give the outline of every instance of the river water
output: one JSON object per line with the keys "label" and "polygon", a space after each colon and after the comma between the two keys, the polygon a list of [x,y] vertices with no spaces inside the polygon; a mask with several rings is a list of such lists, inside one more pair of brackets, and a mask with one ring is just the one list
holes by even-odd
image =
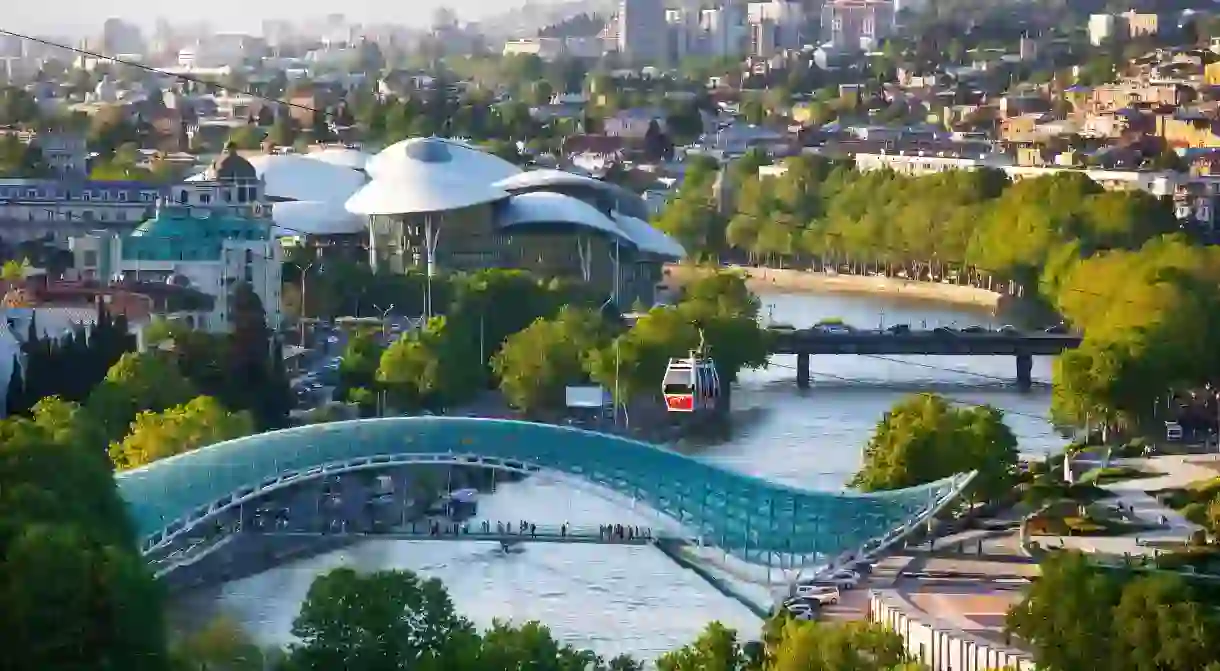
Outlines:
{"label": "river water", "polygon": [[[718,620],[754,636],[758,622],[751,613],[650,548],[532,544],[519,554],[503,555],[497,547],[478,543],[377,541],[297,562],[189,597],[177,606],[198,618],[223,611],[264,643],[289,643],[291,623],[315,574],[340,565],[362,569],[405,568],[444,580],[459,610],[483,627],[496,618],[545,622],[560,639],[609,656],[624,652],[649,660],[692,639],[709,621]],[[800,393],[795,387],[794,357],[776,356],[768,369],[744,372],[734,395],[734,434],[724,443],[700,447],[701,458],[747,473],[812,488],[839,490],[860,464],[861,449],[882,413],[906,393],[934,390],[962,403],[987,403],[1003,409],[1024,454],[1041,455],[1063,444],[1046,421],[1050,387],[1036,385],[1031,393],[1014,390],[1015,362],[1011,357],[905,357],[813,356],[811,389]],[[998,326],[1003,321],[984,312],[932,303],[913,303],[885,297],[825,294],[763,295],[764,310],[776,320],[801,328],[833,316],[862,329],[905,322],[915,328],[976,324]],[[546,480],[508,485],[480,503],[480,513],[489,518],[546,522],[652,524],[642,513],[558,481]],[[1034,359],[1034,380],[1050,380],[1050,359]]]}

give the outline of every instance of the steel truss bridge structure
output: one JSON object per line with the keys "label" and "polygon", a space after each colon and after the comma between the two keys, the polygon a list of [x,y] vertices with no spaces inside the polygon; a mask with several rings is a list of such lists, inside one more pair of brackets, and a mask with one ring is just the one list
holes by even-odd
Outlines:
{"label": "steel truss bridge structure", "polygon": [[143,554],[151,557],[187,540],[232,511],[279,490],[349,472],[387,470],[418,464],[448,464],[533,474],[554,474],[584,481],[648,507],[674,524],[667,536],[684,535],[690,542],[713,546],[747,563],[794,568],[825,564],[842,557],[869,554],[898,541],[955,499],[975,475],[971,472],[909,489],[872,493],[811,491],[730,471],[641,441],[568,427],[509,420],[454,417],[394,417],[319,424],[265,433],[215,444],[118,474],[116,482],[138,529]]}

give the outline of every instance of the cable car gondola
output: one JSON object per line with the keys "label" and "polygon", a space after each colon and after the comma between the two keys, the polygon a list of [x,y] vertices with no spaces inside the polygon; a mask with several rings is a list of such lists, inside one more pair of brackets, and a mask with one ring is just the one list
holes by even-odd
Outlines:
{"label": "cable car gondola", "polygon": [[663,394],[668,412],[695,413],[702,413],[716,410],[721,390],[720,381],[714,361],[706,355],[701,332],[699,349],[691,351],[687,358],[670,358],[663,381]]}

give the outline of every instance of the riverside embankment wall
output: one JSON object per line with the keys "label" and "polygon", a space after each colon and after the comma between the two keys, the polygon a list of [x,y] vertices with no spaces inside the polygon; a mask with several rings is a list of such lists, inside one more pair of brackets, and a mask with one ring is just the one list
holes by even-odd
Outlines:
{"label": "riverside embankment wall", "polygon": [[[1001,308],[1006,297],[999,293],[971,286],[906,280],[894,278],[865,275],[830,274],[811,271],[733,266],[732,269],[742,272],[747,276],[750,288],[755,291],[806,292],[817,292],[888,296],[914,300],[936,301],[980,308],[994,311]],[[709,272],[706,268],[684,264],[672,264],[665,267],[669,280],[675,284],[680,284],[701,273]]]}

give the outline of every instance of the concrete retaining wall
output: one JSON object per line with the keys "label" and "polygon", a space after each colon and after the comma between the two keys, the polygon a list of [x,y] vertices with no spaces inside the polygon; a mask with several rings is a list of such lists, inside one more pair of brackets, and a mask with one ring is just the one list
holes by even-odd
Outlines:
{"label": "concrete retaining wall", "polygon": [[874,590],[870,592],[869,613],[873,621],[891,628],[902,636],[911,655],[935,671],[989,671],[993,669],[1015,669],[1019,671],[1035,671],[1033,660],[1027,653],[988,641],[933,618],[893,590]]}

